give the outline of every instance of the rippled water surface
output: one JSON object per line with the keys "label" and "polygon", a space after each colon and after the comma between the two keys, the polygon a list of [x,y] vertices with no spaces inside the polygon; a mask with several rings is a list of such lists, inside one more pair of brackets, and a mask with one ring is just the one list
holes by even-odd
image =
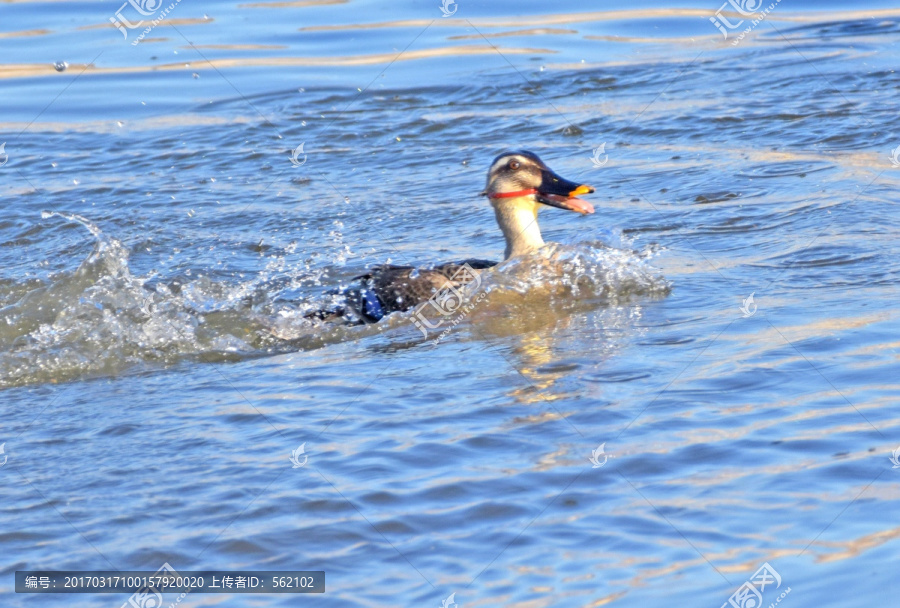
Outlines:
{"label": "rippled water surface", "polygon": [[[0,606],[120,606],[129,595],[15,595],[15,570],[156,570],[166,561],[179,570],[325,570],[325,595],[189,595],[180,606],[728,606],[759,608],[755,595],[732,595],[766,563],[781,578],[762,590],[762,606],[896,606],[900,492],[897,187],[900,11],[885,3],[781,1],[761,21],[721,33],[711,22],[716,3],[487,3],[430,1],[179,2],[155,28],[116,29],[113,3],[25,1],[0,3],[0,310]],[[503,240],[481,191],[491,158],[512,147],[532,150],[563,176],[594,185],[594,216],[547,209],[540,216],[547,247],[485,272],[478,301],[448,332],[422,335],[407,312],[373,325],[345,326],[312,322],[307,313],[336,304],[330,292],[377,263],[430,264],[467,258],[502,259]],[[288,456],[302,444],[307,463],[294,468]],[[735,24],[744,17],[730,5],[719,16]],[[141,15],[129,4],[121,14],[136,24]]]}

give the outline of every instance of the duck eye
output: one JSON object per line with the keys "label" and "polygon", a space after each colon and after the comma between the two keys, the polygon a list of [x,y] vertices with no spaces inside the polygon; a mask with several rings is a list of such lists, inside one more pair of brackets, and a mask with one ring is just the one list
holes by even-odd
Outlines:
{"label": "duck eye", "polygon": [[517,170],[521,167],[520,162],[519,162],[515,160],[511,160],[508,164],[509,169],[513,170]]}

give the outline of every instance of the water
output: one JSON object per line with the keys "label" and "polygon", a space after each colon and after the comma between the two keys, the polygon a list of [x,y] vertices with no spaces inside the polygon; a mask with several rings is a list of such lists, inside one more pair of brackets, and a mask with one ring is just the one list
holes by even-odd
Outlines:
{"label": "water", "polygon": [[[5,4],[0,29],[2,95],[0,261],[0,477],[0,590],[4,606],[120,606],[128,595],[15,596],[12,572],[25,569],[155,569],[326,570],[324,596],[189,595],[180,606],[440,606],[453,593],[458,606],[720,606],[766,562],[782,577],[763,592],[763,602],[788,606],[890,604],[896,596],[898,473],[890,459],[900,440],[896,417],[898,257],[895,166],[900,12],[881,2],[846,5],[785,0],[735,46],[708,21],[716,5],[652,2],[618,5],[462,3],[445,19],[438,3],[181,3],[136,46],[109,23],[116,6],[97,2]],[[367,327],[319,327],[303,316],[335,301],[327,292],[380,262],[427,264],[470,257],[500,259],[504,244],[481,192],[489,160],[509,147],[532,149],[562,175],[594,185],[596,214],[584,217],[549,208],[540,217],[547,248],[487,273],[478,304],[443,337],[422,335],[406,313]],[[288,456],[303,443],[308,462],[294,469]]]}

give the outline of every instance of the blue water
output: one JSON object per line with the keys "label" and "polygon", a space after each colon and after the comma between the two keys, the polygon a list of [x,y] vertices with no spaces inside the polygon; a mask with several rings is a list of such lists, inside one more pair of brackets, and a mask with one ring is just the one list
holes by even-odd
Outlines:
{"label": "blue water", "polygon": [[[183,2],[135,46],[143,27],[122,33],[110,23],[118,5],[98,2],[17,2],[0,5],[0,190],[4,212],[0,220],[0,606],[119,607],[129,595],[15,595],[15,570],[158,570],[325,570],[325,595],[188,595],[178,606],[732,606],[757,608],[754,595],[732,596],[765,564],[780,577],[761,592],[763,606],[891,606],[896,604],[900,490],[898,396],[898,114],[900,11],[889,4],[782,1],[740,41],[751,20],[724,36],[710,21],[721,3],[638,2],[631,5],[457,2],[443,18],[440,2]],[[304,316],[334,303],[328,292],[379,263],[428,264],[471,257],[500,260],[504,243],[481,192],[492,157],[509,148],[533,149],[559,174],[595,186],[593,216],[546,209],[540,216],[545,240],[557,243],[486,274],[483,300],[441,340],[422,335],[405,312],[366,327],[322,326]],[[295,469],[289,456],[302,445],[307,462]]]}

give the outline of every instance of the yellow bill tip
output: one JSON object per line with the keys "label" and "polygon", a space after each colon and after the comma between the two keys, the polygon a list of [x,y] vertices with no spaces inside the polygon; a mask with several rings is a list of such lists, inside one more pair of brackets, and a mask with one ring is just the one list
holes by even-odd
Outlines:
{"label": "yellow bill tip", "polygon": [[580,185],[574,190],[569,193],[569,197],[575,197],[582,194],[586,194],[594,192],[594,188],[586,185]]}

